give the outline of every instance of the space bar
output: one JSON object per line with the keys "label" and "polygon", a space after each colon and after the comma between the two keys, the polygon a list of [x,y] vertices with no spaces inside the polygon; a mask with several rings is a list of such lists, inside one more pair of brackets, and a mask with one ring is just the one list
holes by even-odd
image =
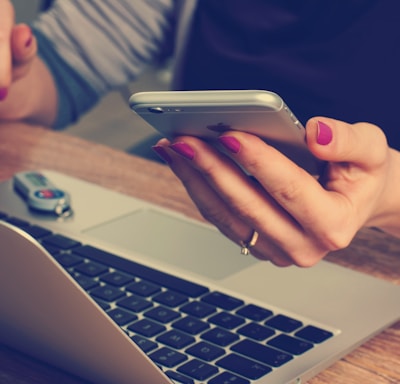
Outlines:
{"label": "space bar", "polygon": [[84,245],[73,249],[73,252],[79,255],[106,265],[149,281],[156,283],[165,287],[193,297],[197,297],[209,291],[207,287],[179,278],[143,265],[130,260],[125,259],[113,254],[88,245]]}

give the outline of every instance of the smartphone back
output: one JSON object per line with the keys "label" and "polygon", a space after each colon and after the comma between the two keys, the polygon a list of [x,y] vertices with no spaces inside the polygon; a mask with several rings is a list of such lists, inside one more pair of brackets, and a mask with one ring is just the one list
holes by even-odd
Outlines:
{"label": "smartphone back", "polygon": [[275,147],[299,165],[313,174],[318,174],[318,163],[308,150],[305,141],[305,130],[303,126],[277,94],[266,91],[180,91],[144,92],[133,94],[129,100],[130,107],[149,124],[165,136],[171,138],[181,135],[189,135],[203,138],[208,141],[214,141],[223,131],[234,130],[248,132],[258,136]]}

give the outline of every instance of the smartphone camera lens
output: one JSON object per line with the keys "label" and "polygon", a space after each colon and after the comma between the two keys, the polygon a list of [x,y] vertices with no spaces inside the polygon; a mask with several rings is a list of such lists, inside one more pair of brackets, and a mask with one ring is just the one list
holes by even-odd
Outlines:
{"label": "smartphone camera lens", "polygon": [[160,107],[152,107],[148,108],[148,111],[152,113],[160,114],[164,112],[162,108]]}

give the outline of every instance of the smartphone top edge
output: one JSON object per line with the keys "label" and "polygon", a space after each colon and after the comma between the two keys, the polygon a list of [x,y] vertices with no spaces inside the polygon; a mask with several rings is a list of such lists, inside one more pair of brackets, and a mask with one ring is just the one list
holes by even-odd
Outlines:
{"label": "smartphone top edge", "polygon": [[231,105],[235,103],[240,104],[245,102],[254,104],[254,105],[267,103],[274,106],[276,109],[280,109],[284,106],[284,102],[279,95],[273,92],[264,90],[204,90],[200,91],[158,91],[140,92],[132,94],[129,99],[129,104],[132,109],[141,106],[151,106],[155,104],[170,105],[175,105],[181,103],[207,103],[217,103],[221,105]]}

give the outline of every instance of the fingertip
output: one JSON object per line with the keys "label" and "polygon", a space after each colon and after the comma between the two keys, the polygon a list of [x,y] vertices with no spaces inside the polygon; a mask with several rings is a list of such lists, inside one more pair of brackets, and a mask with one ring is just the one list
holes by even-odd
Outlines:
{"label": "fingertip", "polygon": [[19,24],[14,27],[12,31],[11,42],[13,58],[16,63],[25,61],[32,57],[32,56],[36,51],[36,40],[34,36],[31,28],[26,24]]}
{"label": "fingertip", "polygon": [[322,160],[334,162],[348,163],[350,162],[365,167],[366,164],[380,163],[386,154],[388,145],[387,144],[386,137],[381,129],[373,124],[362,122],[352,124],[338,120],[318,117],[310,120],[306,126],[307,144],[311,152],[318,158]]}
{"label": "fingertip", "polygon": [[311,152],[318,157],[322,154],[330,151],[335,139],[335,124],[333,120],[321,117],[316,117],[309,120],[306,125],[306,138],[307,144]]}
{"label": "fingertip", "polygon": [[166,138],[162,138],[154,145],[157,146],[163,146],[165,147],[170,145],[170,141]]}
{"label": "fingertip", "polygon": [[306,124],[306,142],[309,149],[315,158],[319,160],[318,165],[318,174],[322,175],[325,173],[325,169],[327,162],[335,161],[337,157],[337,136],[335,120],[319,116],[311,118]]}

